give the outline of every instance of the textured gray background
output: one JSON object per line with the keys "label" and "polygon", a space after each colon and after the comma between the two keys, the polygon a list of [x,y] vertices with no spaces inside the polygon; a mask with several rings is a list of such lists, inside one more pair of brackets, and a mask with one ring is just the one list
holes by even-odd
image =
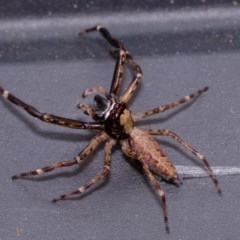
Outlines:
{"label": "textured gray background", "polygon": [[[0,52],[1,56],[0,73],[0,84],[20,98],[43,111],[77,119],[87,119],[75,106],[81,100],[81,92],[87,88],[97,85],[109,88],[115,62],[108,55],[109,45],[96,33],[79,40],[76,34],[82,29],[101,23],[110,29],[112,34],[123,41],[142,68],[144,73],[143,81],[131,104],[132,112],[137,112],[176,100],[205,86],[211,89],[192,104],[144,121],[141,126],[147,128],[166,128],[174,131],[200,151],[206,155],[212,166],[239,166],[239,139],[240,65],[239,42],[240,12],[235,0],[230,4],[200,1],[184,1],[178,5],[165,2],[161,5],[154,1],[138,1],[139,5],[119,0],[116,6],[112,1],[102,1],[101,5],[93,1],[67,1],[51,1],[46,5],[44,1],[13,1],[0,6]],[[66,129],[37,121],[11,104],[0,100],[0,190],[0,239],[100,239],[186,239],[239,239],[240,214],[239,201],[240,195],[239,176],[230,176],[218,177],[224,194],[221,198],[217,195],[213,184],[209,178],[185,180],[183,185],[179,188],[166,183],[160,183],[166,192],[169,211],[170,235],[165,232],[161,207],[139,167],[124,157],[118,147],[114,148],[112,172],[107,181],[93,189],[80,198],[52,204],[50,200],[60,194],[74,190],[94,176],[103,166],[103,154],[102,147],[80,167],[75,167],[54,172],[33,180],[24,180],[12,181],[10,177],[16,173],[41,167],[66,159],[72,159],[87,143],[94,133]],[[159,138],[160,143],[175,164],[194,165],[194,158],[169,139]],[[127,71],[125,85],[131,80]],[[91,97],[83,101],[92,103]]]}

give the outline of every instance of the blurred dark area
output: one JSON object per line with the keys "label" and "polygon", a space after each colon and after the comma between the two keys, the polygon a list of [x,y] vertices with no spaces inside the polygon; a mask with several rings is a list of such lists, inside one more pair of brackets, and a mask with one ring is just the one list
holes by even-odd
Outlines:
{"label": "blurred dark area", "polygon": [[49,1],[39,0],[22,0],[20,1],[14,0],[10,1],[1,1],[0,12],[0,18],[14,18],[30,16],[39,17],[47,15],[70,14],[91,12],[92,13],[96,12],[99,13],[99,11],[103,10],[107,13],[108,12],[112,13],[120,11],[149,11],[159,9],[172,10],[181,8],[202,7],[211,7],[220,6],[239,5],[239,0],[232,1],[224,0],[183,0],[179,1],[175,0],[165,0],[161,1],[151,0],[142,1],[120,0],[116,1],[106,0],[98,1],[90,0],[53,0]]}
{"label": "blurred dark area", "polygon": [[239,50],[240,45],[239,36],[240,14],[238,1],[209,1],[205,0],[183,1],[176,1],[172,0],[166,1],[112,1],[108,0],[100,1],[34,1],[26,0],[22,1],[2,1],[0,8],[0,29],[2,33],[0,37],[0,54],[2,62],[43,61],[54,59],[73,60],[93,57],[89,52],[94,52],[102,45],[102,51],[98,54],[94,54],[94,58],[100,59],[109,57],[108,53],[103,46],[102,40],[95,36],[80,39],[77,33],[87,27],[98,24],[102,24],[114,31],[116,28],[116,35],[124,42],[128,43],[130,51],[142,56],[149,54],[153,56],[163,55],[207,53],[211,54],[219,52]]}

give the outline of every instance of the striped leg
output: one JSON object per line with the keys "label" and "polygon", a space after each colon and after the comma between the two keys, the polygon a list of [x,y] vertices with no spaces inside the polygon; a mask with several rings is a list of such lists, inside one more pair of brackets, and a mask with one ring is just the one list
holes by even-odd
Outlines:
{"label": "striped leg", "polygon": [[44,122],[45,122],[66,127],[70,128],[79,129],[104,130],[102,124],[100,124],[93,122],[92,123],[84,122],[72,119],[65,118],[53,115],[46,113],[42,113],[32,106],[22,101],[10,93],[6,90],[4,90],[0,85],[0,95],[1,95],[6,99],[19,107],[23,109],[29,114],[34,117]]}
{"label": "striped leg", "polygon": [[107,176],[110,170],[111,164],[111,151],[116,142],[114,139],[110,139],[107,143],[106,141],[105,150],[105,161],[103,169],[92,179],[87,183],[82,186],[76,190],[70,193],[64,194],[52,200],[54,202],[65,199],[70,198],[73,196],[82,194],[84,192],[89,188]]}
{"label": "striped leg", "polygon": [[122,82],[124,67],[126,60],[127,59],[130,65],[135,73],[135,75],[132,81],[127,89],[121,98],[121,101],[127,103],[130,99],[134,93],[140,80],[142,77],[142,72],[141,68],[137,65],[130,54],[126,50],[122,43],[116,39],[112,37],[108,30],[107,29],[102,27],[103,26],[95,26],[97,27],[90,28],[80,32],[80,35],[84,35],[86,33],[94,31],[99,31],[106,40],[113,46],[118,49],[117,51],[113,51],[113,54],[117,56],[117,61],[115,67],[113,78],[110,90],[110,93],[112,93],[116,95],[119,89]]}
{"label": "striped leg", "polygon": [[[99,93],[105,96],[106,98],[108,95],[107,91],[102,87],[100,86],[98,87],[94,87],[87,89],[82,93],[82,97],[84,98],[90,95],[90,94]],[[84,113],[84,114],[88,115],[93,119],[95,119],[94,109],[93,111],[92,108],[87,104],[83,103],[79,103],[78,105],[77,103],[77,107],[83,111]]]}
{"label": "striped leg", "polygon": [[115,66],[113,77],[110,89],[110,93],[117,95],[118,92],[122,83],[123,78],[124,68],[126,61],[126,50],[124,49],[120,49],[119,51],[118,49],[117,60]]}
{"label": "striped leg", "polygon": [[221,190],[217,178],[213,172],[213,171],[208,162],[206,158],[196,150],[185,142],[182,138],[173,132],[168,130],[162,129],[158,130],[148,130],[149,134],[154,135],[168,136],[170,137],[181,144],[183,147],[196,156],[201,160],[204,166],[205,170],[206,170],[213,181],[216,187],[219,194],[221,194]]}
{"label": "striped leg", "polygon": [[72,160],[66,161],[62,161],[53,165],[38,169],[28,172],[21,173],[16,175],[12,176],[12,179],[17,179],[25,177],[36,176],[41,175],[48,172],[58,169],[58,168],[67,167],[80,163],[95,150],[98,145],[102,142],[107,139],[107,135],[105,133],[101,133],[97,135],[96,135],[84,149]]}
{"label": "striped leg", "polygon": [[127,52],[127,59],[130,65],[130,66],[135,73],[131,83],[130,84],[123,94],[120,99],[122,102],[126,103],[130,100],[134,93],[139,83],[142,78],[142,71],[140,67],[133,59],[129,52]]}
{"label": "striped leg", "polygon": [[100,87],[94,87],[87,89],[82,93],[82,97],[84,98],[91,94],[96,93],[100,93],[104,95],[106,97],[109,95],[105,89],[103,87],[99,86]]}
{"label": "striped leg", "polygon": [[87,33],[95,31],[99,31],[102,36],[114,47],[118,49],[116,52],[117,52],[117,59],[114,72],[112,81],[110,89],[110,93],[112,93],[116,95],[120,87],[122,82],[123,76],[124,67],[126,59],[126,52],[125,48],[121,42],[111,36],[110,32],[105,28],[101,26],[95,26],[95,27],[87,29],[79,33],[80,37],[81,36]]}
{"label": "striped leg", "polygon": [[77,107],[83,111],[83,113],[93,118],[95,117],[94,113],[92,109],[88,104],[80,103],[76,105],[78,106]]}
{"label": "striped leg", "polygon": [[161,188],[156,179],[150,170],[148,165],[143,161],[141,161],[143,166],[143,169],[147,176],[150,182],[150,183],[154,188],[157,194],[161,201],[163,210],[164,218],[165,228],[168,233],[169,233],[168,216],[168,211],[166,201],[165,194],[163,190]]}
{"label": "striped leg", "polygon": [[138,121],[144,118],[157,114],[161,113],[167,110],[171,109],[180,105],[184,103],[194,99],[200,95],[205,92],[209,89],[208,87],[204,87],[204,88],[192,94],[190,94],[180,99],[179,100],[166,105],[157,107],[153,109],[143,112],[135,114],[134,117],[134,121]]}

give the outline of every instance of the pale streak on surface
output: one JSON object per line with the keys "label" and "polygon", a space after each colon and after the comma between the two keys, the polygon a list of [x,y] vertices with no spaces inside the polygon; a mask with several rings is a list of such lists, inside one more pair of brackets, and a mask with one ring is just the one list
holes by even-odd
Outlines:
{"label": "pale streak on surface", "polygon": [[[189,166],[176,165],[177,172],[184,178],[194,178],[209,177],[209,174],[202,168],[201,167]],[[240,176],[240,166],[225,166],[223,167],[212,167],[213,172],[218,176],[231,175],[235,175],[239,174]]]}

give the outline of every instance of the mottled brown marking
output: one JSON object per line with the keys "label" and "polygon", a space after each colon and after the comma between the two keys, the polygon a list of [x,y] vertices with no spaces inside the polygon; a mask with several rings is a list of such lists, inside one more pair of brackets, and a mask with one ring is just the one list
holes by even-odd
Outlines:
{"label": "mottled brown marking", "polygon": [[134,127],[134,128],[131,133],[131,138],[130,143],[132,148],[134,152],[136,152],[138,158],[145,162],[150,168],[152,170],[167,180],[176,181],[178,181],[179,177],[174,166],[172,164],[158,144],[148,133],[138,128]]}
{"label": "mottled brown marking", "polygon": [[131,112],[127,109],[126,108],[120,116],[120,123],[123,127],[124,125],[124,131],[128,134],[130,134],[132,130],[133,126],[133,121],[131,116]]}

